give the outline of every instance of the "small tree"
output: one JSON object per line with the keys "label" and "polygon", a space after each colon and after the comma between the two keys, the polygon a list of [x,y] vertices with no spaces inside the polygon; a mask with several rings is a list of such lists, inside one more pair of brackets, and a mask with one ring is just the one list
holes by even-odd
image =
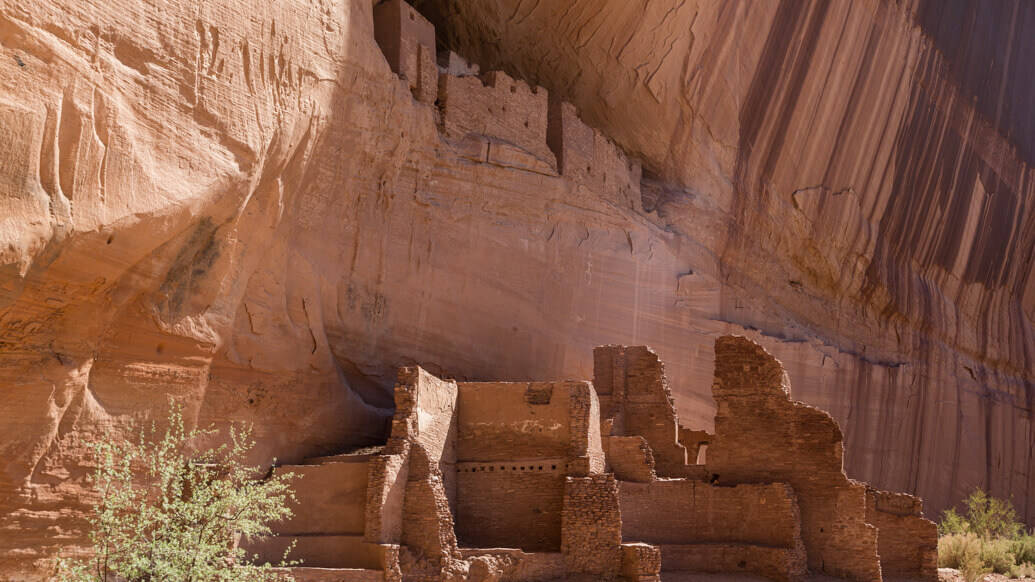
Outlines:
{"label": "small tree", "polygon": [[245,465],[246,455],[254,445],[248,428],[230,428],[229,441],[213,449],[194,450],[193,446],[216,430],[185,429],[181,407],[170,402],[169,426],[162,432],[152,424],[149,430],[141,430],[135,442],[107,440],[94,444],[97,465],[93,484],[100,497],[88,518],[93,555],[85,559],[59,559],[56,579],[62,582],[106,582],[110,580],[169,582],[263,582],[287,578],[269,564],[253,565],[245,563],[245,551],[236,545],[236,537],[270,534],[269,524],[292,516],[288,503],[295,499],[289,484],[290,474],[279,474],[258,480],[259,467]]}
{"label": "small tree", "polygon": [[964,501],[966,508],[965,515],[961,515],[953,509],[946,510],[939,525],[939,533],[943,535],[972,533],[984,539],[1003,538],[1012,539],[1023,532],[1024,526],[1018,519],[1017,513],[1010,501],[990,496],[980,488],[976,488]]}

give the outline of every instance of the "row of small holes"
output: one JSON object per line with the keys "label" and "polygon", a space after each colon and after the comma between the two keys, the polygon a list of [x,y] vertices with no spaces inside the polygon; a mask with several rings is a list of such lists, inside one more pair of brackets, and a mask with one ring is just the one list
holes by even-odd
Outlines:
{"label": "row of small holes", "polygon": [[[476,467],[462,470],[461,472],[484,472],[487,468],[483,466],[481,467]],[[510,470],[515,471],[519,470],[524,471],[526,470],[526,466],[511,466]],[[557,470],[557,465],[550,465],[550,470]],[[495,466],[488,466],[488,471],[495,471]],[[505,466],[499,466],[499,471],[505,471],[507,470]],[[536,470],[536,466],[528,466],[527,470]],[[544,471],[544,466],[538,466],[538,471]]]}

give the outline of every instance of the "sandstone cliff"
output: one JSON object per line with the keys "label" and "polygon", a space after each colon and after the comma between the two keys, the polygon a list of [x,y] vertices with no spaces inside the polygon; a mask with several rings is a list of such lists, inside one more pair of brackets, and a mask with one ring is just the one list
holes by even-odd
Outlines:
{"label": "sandstone cliff", "polygon": [[665,359],[681,417],[691,426],[711,428],[712,339],[726,331],[749,332],[785,363],[799,398],[830,411],[845,430],[848,476],[924,496],[931,515],[977,484],[1014,499],[1030,524],[1035,520],[1035,461],[1032,456],[1035,340],[1033,124],[1033,7],[1019,0],[988,7],[977,4],[750,2],[427,2],[417,6],[438,25],[438,43],[573,103],[586,121],[644,165],[640,194],[559,173],[554,159],[532,167],[505,147],[491,160],[442,127],[439,107],[420,101],[390,68],[376,41],[370,0],[154,2],[4,2],[0,8],[0,341],[0,576],[33,577],[33,562],[76,540],[75,517],[83,502],[84,442],[164,407],[167,393],[185,401],[198,423],[256,422],[261,454],[290,461],[385,439],[395,368],[416,362],[441,375],[470,379],[538,379],[591,376],[591,347],[604,343],[651,344]]}

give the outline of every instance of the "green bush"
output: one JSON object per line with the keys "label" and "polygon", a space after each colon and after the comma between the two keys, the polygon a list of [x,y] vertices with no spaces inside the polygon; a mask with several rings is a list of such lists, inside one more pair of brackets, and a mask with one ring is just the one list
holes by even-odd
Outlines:
{"label": "green bush", "polygon": [[967,508],[966,520],[970,531],[984,538],[1003,538],[1012,539],[1023,531],[1023,524],[1018,521],[1016,511],[1010,501],[993,497],[986,494],[981,488],[977,488],[965,501]]}
{"label": "green bush", "polygon": [[161,432],[153,424],[149,431],[141,430],[137,441],[105,440],[94,444],[97,466],[92,484],[100,497],[88,518],[92,553],[84,558],[58,560],[56,579],[61,582],[103,582],[107,580],[170,582],[192,581],[261,582],[286,579],[269,564],[253,565],[244,563],[247,557],[234,541],[237,535],[261,535],[270,533],[269,524],[292,516],[287,502],[295,500],[287,475],[276,475],[258,481],[259,469],[243,462],[254,444],[247,429],[230,429],[229,442],[213,449],[197,451],[192,448],[199,440],[213,436],[215,430],[185,430],[181,408],[170,403],[169,427]]}
{"label": "green bush", "polygon": [[953,507],[943,512],[942,520],[937,524],[939,535],[948,535],[963,534],[969,532],[969,525],[966,519],[958,513]]}
{"label": "green bush", "polygon": [[1035,535],[1024,533],[1024,525],[1018,521],[1016,511],[1009,501],[992,497],[977,488],[964,502],[965,508],[963,515],[952,509],[945,511],[939,524],[938,567],[957,568],[968,582],[978,580],[985,574],[992,572],[1017,577],[1035,574]]}

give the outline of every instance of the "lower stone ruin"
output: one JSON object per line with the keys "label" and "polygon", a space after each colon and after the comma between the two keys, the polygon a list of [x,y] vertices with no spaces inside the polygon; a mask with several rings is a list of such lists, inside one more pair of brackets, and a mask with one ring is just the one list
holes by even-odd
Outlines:
{"label": "lower stone ruin", "polygon": [[713,393],[717,406],[714,434],[680,427],[661,361],[649,347],[603,346],[594,351],[594,382],[461,382],[439,379],[418,367],[402,368],[395,391],[396,410],[387,445],[276,468],[298,474],[296,517],[278,525],[275,536],[241,542],[262,560],[279,561],[290,543],[304,566],[291,571],[298,580],[312,582],[470,580],[474,581],[611,580],[657,581],[664,572],[746,573],[778,581],[795,581],[815,572],[862,582],[896,579],[936,580],[936,527],[921,515],[921,501],[911,495],[882,492],[847,478],[842,467],[842,433],[827,413],[791,399],[788,378],[780,362],[748,338],[728,336],[716,340]]}

